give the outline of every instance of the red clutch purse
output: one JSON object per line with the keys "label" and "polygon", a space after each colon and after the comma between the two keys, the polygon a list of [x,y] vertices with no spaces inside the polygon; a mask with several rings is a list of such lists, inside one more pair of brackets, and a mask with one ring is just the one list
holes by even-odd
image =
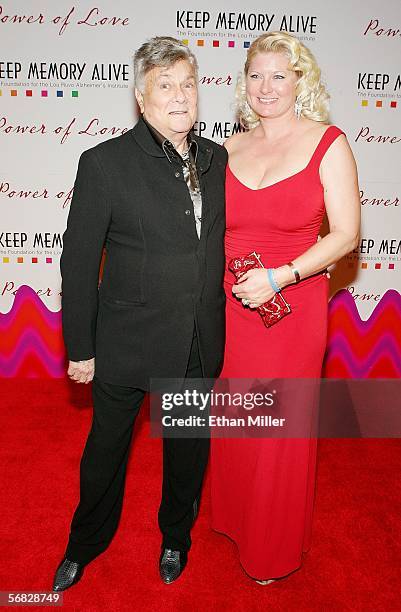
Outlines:
{"label": "red clutch purse", "polygon": [[[262,318],[263,322],[266,327],[270,327],[291,312],[291,308],[280,292],[275,294],[272,298],[260,306],[256,308]],[[229,270],[235,275],[237,281],[249,270],[255,268],[264,268],[258,253],[254,252],[247,255],[235,257],[236,258],[231,259],[228,265]]]}

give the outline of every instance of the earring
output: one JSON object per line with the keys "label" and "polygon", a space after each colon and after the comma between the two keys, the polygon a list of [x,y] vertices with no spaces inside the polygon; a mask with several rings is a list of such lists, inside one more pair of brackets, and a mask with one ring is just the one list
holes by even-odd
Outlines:
{"label": "earring", "polygon": [[301,115],[302,109],[302,103],[300,102],[300,98],[301,97],[297,96],[295,101],[294,110],[296,117],[299,121]]}

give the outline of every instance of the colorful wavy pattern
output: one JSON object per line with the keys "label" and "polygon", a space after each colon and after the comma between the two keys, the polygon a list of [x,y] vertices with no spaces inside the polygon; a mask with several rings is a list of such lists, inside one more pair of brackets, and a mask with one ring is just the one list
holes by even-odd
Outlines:
{"label": "colorful wavy pattern", "polygon": [[353,298],[347,290],[343,289],[332,298],[329,305],[329,318],[328,341],[323,372],[324,377],[331,378],[401,378],[401,296],[396,290],[388,290],[377,305],[367,321],[361,320]]}
{"label": "colorful wavy pattern", "polygon": [[0,313],[0,377],[45,378],[55,378],[64,376],[65,368],[65,351],[62,337],[61,324],[61,312],[53,312],[48,310],[36,293],[28,286],[24,285],[19,288],[16,294],[12,308],[7,314]]}
{"label": "colorful wavy pattern", "polygon": [[[329,320],[328,343],[324,365],[323,375],[328,378],[401,378],[401,295],[395,290],[387,291],[367,321],[362,321],[352,296],[347,290],[340,290],[329,303]],[[12,308],[8,314],[0,314],[0,377],[45,378],[55,378],[64,376],[65,368],[65,351],[63,343],[61,327],[61,312],[50,312],[33,290],[28,286],[22,286],[17,292]]]}

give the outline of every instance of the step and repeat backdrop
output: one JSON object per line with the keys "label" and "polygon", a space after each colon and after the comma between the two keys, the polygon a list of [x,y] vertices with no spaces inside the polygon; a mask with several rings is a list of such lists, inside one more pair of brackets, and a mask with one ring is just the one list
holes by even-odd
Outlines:
{"label": "step and repeat backdrop", "polygon": [[168,2],[138,3],[126,0],[111,1],[28,0],[0,2],[0,377],[59,377],[64,375],[65,355],[61,333],[59,260],[79,154],[103,140],[119,136],[133,127],[137,114],[132,85],[132,59],[134,51],[147,39],[155,35],[171,35],[185,42],[197,55],[199,66],[200,113],[195,128],[197,133],[221,143],[240,128],[233,111],[235,83],[250,44],[262,32],[284,30],[296,35],[315,53],[331,98],[331,121],[345,131],[358,163],[362,212],[362,232],[359,247],[342,261],[332,273],[328,347],[323,374],[328,377],[399,377],[401,373],[401,184],[400,161],[401,137],[401,14],[399,0],[360,0],[323,3],[319,0],[252,1],[245,6],[240,0]]}

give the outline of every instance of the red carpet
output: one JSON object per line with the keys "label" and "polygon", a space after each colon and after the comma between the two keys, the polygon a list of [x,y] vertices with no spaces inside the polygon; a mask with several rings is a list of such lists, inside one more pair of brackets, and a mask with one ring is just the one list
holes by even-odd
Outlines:
{"label": "red carpet", "polygon": [[[401,469],[401,440],[324,440],[320,442],[313,547],[305,557],[303,568],[286,579],[265,587],[255,584],[245,574],[238,563],[235,545],[228,539],[211,531],[209,527],[210,500],[206,481],[200,514],[193,532],[193,545],[186,571],[176,583],[166,586],[160,582],[157,568],[160,540],[157,523],[161,470],[160,441],[148,438],[147,410],[142,410],[133,447],[127,481],[124,510],[119,529],[109,549],[88,567],[80,583],[64,594],[63,610],[91,611],[162,610],[252,611],[270,609],[289,611],[392,611],[399,608],[400,569]],[[69,523],[78,498],[78,473],[80,457],[91,419],[89,387],[68,386],[61,380],[3,380],[0,433],[2,517],[0,531],[0,590],[50,590],[53,573],[66,544]]]}

